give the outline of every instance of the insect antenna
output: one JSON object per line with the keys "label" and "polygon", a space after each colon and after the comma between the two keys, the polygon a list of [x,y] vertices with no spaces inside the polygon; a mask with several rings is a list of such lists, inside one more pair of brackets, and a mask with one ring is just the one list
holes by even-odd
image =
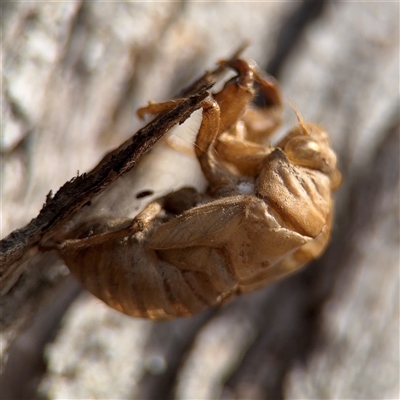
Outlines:
{"label": "insect antenna", "polygon": [[298,110],[291,101],[290,99],[286,98],[286,99],[289,104],[291,108],[295,114],[298,122],[305,135],[309,135],[309,133],[306,127],[306,124],[304,119],[300,112]]}

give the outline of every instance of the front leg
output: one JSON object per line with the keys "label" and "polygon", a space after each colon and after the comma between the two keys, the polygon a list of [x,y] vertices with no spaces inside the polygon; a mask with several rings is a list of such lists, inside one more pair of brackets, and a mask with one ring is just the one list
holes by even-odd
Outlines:
{"label": "front leg", "polygon": [[254,75],[252,70],[246,61],[239,59],[229,61],[225,64],[238,72],[238,75],[226,83],[221,91],[213,95],[220,108],[220,122],[219,133],[227,131],[234,127],[238,121],[242,118],[254,97],[255,91],[253,87],[254,81]]}
{"label": "front leg", "polygon": [[[282,101],[279,87],[274,78],[262,73],[259,68],[254,62],[250,63],[241,59],[236,59],[225,62],[225,64],[238,72],[238,76],[227,82],[222,90],[213,96],[219,104],[221,109],[221,118],[220,133],[229,130],[232,136],[260,144],[264,144],[265,142],[282,122],[282,116],[283,112]],[[254,82],[258,85],[260,90],[261,96],[258,102],[262,104],[255,108],[249,107],[255,95]],[[242,121],[243,128],[239,130],[242,135],[238,135],[239,131],[235,126],[238,119]]]}
{"label": "front leg", "polygon": [[[233,172],[238,175],[256,176],[260,170],[264,159],[272,150],[271,146],[266,146],[264,142],[274,131],[281,121],[282,107],[280,93],[276,83],[272,77],[262,77],[256,65],[240,59],[236,59],[225,63],[238,72],[238,76],[227,82],[222,90],[214,96],[220,108],[220,121],[219,132],[215,147],[219,157],[233,167]],[[254,82],[258,83],[265,104],[263,108],[253,109],[249,107],[254,95]]]}
{"label": "front leg", "polygon": [[209,98],[202,101],[203,116],[201,125],[197,137],[195,147],[195,152],[201,166],[203,172],[209,183],[209,188],[212,193],[224,196],[237,194],[239,193],[237,188],[238,180],[227,170],[218,154],[215,150],[214,146],[217,138],[220,132],[220,108],[217,102]]}

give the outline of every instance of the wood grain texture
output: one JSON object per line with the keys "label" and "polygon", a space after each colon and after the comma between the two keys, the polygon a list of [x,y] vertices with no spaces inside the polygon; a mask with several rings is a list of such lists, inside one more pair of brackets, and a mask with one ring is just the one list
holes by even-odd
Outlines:
{"label": "wood grain texture", "polygon": [[[3,5],[4,109],[2,168],[2,237],[37,215],[50,189],[55,190],[80,171],[90,171],[110,149],[119,145],[140,127],[133,112],[149,100],[167,100],[217,60],[226,57],[246,37],[254,43],[244,55],[274,68],[284,92],[307,119],[323,125],[330,133],[344,173],[344,185],[338,194],[334,238],[325,256],[296,276],[192,319],[153,324],[146,321],[127,319],[84,295],[70,309],[64,319],[57,340],[46,349],[48,368],[39,389],[50,398],[92,397],[111,398],[324,398],[399,398],[399,326],[398,291],[399,239],[399,73],[399,3],[327,3],[315,16],[309,8],[305,30],[298,34],[299,18],[309,5],[286,3],[129,3],[9,3]],[[31,266],[7,301],[22,302],[28,286],[31,294],[27,308],[45,307],[45,301],[65,272],[56,260],[46,257]],[[294,30],[297,40],[284,56],[276,56]],[[26,319],[10,319],[10,323],[18,332]],[[43,343],[29,348],[42,353]],[[5,338],[14,336],[6,331]]]}

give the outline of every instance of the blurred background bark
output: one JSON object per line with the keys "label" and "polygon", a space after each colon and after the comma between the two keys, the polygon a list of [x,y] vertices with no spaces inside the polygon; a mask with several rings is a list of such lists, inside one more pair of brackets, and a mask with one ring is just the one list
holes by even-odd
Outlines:
{"label": "blurred background bark", "polygon": [[82,292],[58,259],[48,254],[36,258],[1,301],[4,307],[11,302],[24,302],[21,313],[2,315],[2,346],[10,350],[3,354],[2,399],[42,398],[239,399],[381,399],[399,398],[399,4],[386,2],[363,3],[289,2],[194,3],[190,2],[97,3],[79,1],[59,3],[2,3],[3,62],[2,91],[2,237],[31,220],[39,211],[49,190],[55,191],[78,171],[90,171],[109,150],[119,145],[140,127],[134,111],[149,101],[167,100],[247,39],[252,41],[245,55],[279,78],[284,93],[307,119],[324,126],[330,133],[345,179],[337,197],[337,216],[331,245],[324,256],[295,276],[193,318],[161,323],[131,319],[106,308],[101,302]]}

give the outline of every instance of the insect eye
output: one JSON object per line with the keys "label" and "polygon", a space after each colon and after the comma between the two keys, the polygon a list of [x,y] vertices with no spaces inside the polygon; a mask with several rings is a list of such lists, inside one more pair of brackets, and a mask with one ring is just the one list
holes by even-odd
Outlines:
{"label": "insect eye", "polygon": [[289,159],[296,165],[319,169],[321,160],[321,149],[319,144],[315,141],[307,137],[301,136],[292,138],[285,146],[284,150]]}
{"label": "insect eye", "polygon": [[318,141],[306,136],[295,136],[286,143],[284,147],[285,152],[289,160],[294,164],[298,166],[310,168],[321,171],[329,175],[332,181],[332,187],[337,187],[340,183],[341,179],[340,176],[335,176],[336,166],[336,156],[332,150],[322,141]]}

